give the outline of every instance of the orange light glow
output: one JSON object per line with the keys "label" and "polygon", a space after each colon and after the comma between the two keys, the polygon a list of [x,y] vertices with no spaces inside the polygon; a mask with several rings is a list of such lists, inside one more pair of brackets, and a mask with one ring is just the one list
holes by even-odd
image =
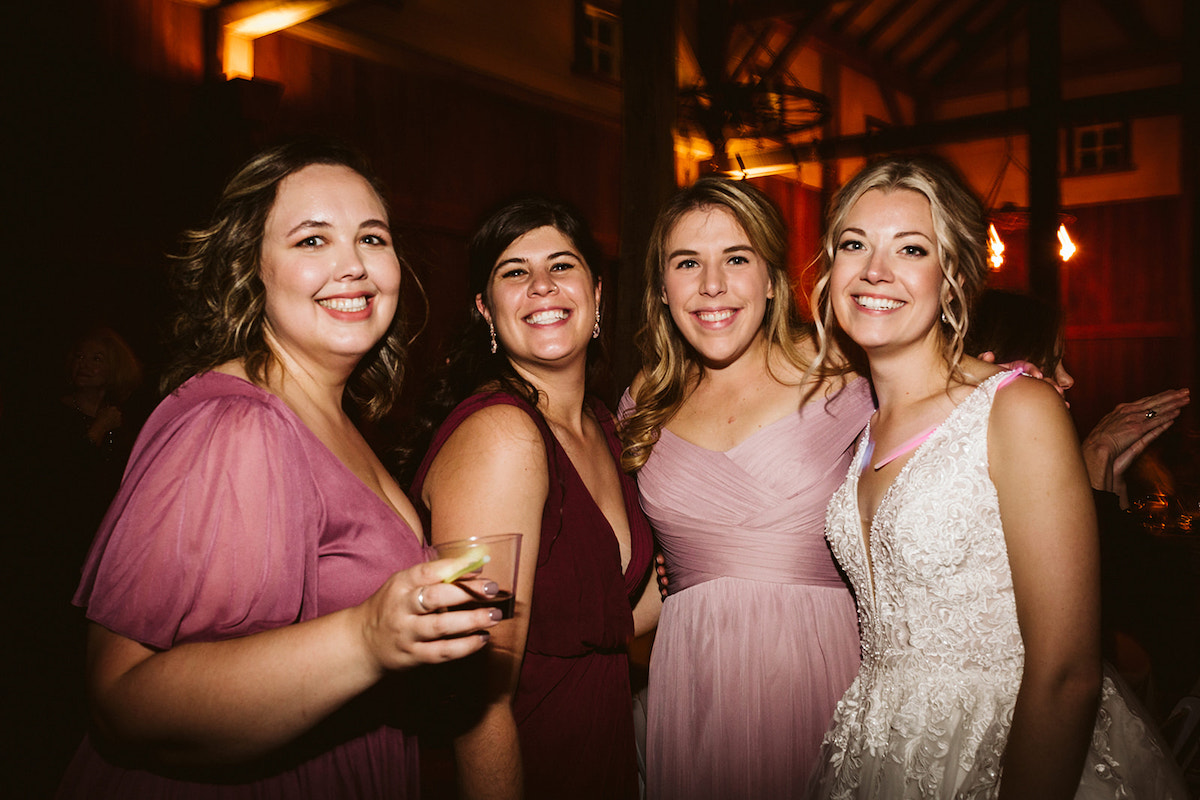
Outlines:
{"label": "orange light glow", "polygon": [[989,225],[988,236],[988,248],[990,269],[996,271],[1000,269],[1004,262],[1004,255],[1005,245],[1000,238],[994,225]]}
{"label": "orange light glow", "polygon": [[1060,224],[1057,235],[1060,243],[1060,256],[1065,263],[1076,253],[1077,249],[1070,237],[1064,224]]}

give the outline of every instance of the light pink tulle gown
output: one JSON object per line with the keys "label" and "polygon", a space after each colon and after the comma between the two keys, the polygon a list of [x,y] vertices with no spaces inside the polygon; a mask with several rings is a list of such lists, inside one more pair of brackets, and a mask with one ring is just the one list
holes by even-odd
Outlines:
{"label": "light pink tulle gown", "polygon": [[[706,450],[665,431],[637,477],[642,504],[666,559],[671,594],[664,603],[650,664],[647,752],[647,796],[652,800],[695,799],[784,798],[802,795],[835,705],[858,671],[859,641],[854,599],[836,568],[824,537],[824,515],[829,498],[844,478],[853,443],[873,410],[867,381],[859,379],[828,400],[819,400],[760,430],[726,453]],[[632,405],[627,393],[621,410]]]}

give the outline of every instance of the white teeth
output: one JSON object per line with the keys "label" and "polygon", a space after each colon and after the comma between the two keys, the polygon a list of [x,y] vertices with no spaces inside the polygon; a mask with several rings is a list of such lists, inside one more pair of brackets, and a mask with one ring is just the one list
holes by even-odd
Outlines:
{"label": "white teeth", "polygon": [[696,312],[696,316],[702,321],[709,322],[718,322],[729,318],[734,315],[734,311],[726,309],[718,311],[704,311]]}
{"label": "white teeth", "polygon": [[854,298],[856,303],[862,307],[871,310],[890,310],[898,308],[904,305],[904,302],[896,300],[874,297],[858,296]]}
{"label": "white teeth", "polygon": [[566,319],[568,314],[565,310],[559,309],[548,310],[536,312],[526,317],[526,321],[532,324],[547,324]]}
{"label": "white teeth", "polygon": [[364,295],[356,298],[333,298],[318,300],[317,303],[323,307],[344,312],[351,312],[364,310],[367,306],[369,300]]}

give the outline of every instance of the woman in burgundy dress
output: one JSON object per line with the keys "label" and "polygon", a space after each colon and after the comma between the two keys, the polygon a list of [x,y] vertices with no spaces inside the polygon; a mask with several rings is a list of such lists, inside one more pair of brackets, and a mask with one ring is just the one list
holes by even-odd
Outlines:
{"label": "woman in burgundy dress", "polygon": [[397,310],[402,272],[381,193],[355,155],[328,143],[292,143],[259,154],[229,181],[209,228],[191,232],[179,269],[183,307],[174,327],[183,348],[163,382],[172,391],[143,427],[120,490],[95,539],[75,599],[89,618],[87,678],[94,724],[60,786],[61,797],[384,798],[415,797],[419,783],[414,739],[401,727],[403,674],[416,665],[463,657],[481,648],[494,621],[488,609],[429,614],[469,600],[466,591],[440,581],[463,566],[460,559],[427,563],[418,514],[348,418],[341,401],[348,393],[370,418],[384,413],[396,397],[406,338]]}
{"label": "woman in burgundy dress", "polygon": [[649,629],[657,618],[658,592],[647,579],[652,544],[649,527],[640,510],[634,481],[618,469],[619,446],[610,412],[586,391],[589,346],[599,337],[601,287],[590,237],[581,220],[565,207],[542,199],[512,203],[493,215],[474,236],[470,250],[471,289],[476,294],[472,323],[460,349],[451,358],[438,397],[445,416],[417,473],[411,496],[428,509],[434,542],[494,533],[520,532],[523,540],[514,618],[494,629],[485,664],[494,689],[477,710],[477,721],[454,739],[462,797],[599,798],[614,800],[638,796],[637,773],[626,643],[636,634]]}

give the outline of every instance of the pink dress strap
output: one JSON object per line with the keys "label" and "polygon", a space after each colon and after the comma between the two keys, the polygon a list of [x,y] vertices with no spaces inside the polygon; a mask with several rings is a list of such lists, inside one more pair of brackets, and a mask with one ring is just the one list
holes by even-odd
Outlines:
{"label": "pink dress strap", "polygon": [[[929,428],[903,443],[878,461],[873,464],[873,469],[877,471],[895,459],[919,447],[937,430],[941,422]],[[996,387],[997,391],[1025,373],[1014,370],[1000,380]],[[865,461],[869,462],[869,453]],[[869,446],[873,448],[873,441]]]}

